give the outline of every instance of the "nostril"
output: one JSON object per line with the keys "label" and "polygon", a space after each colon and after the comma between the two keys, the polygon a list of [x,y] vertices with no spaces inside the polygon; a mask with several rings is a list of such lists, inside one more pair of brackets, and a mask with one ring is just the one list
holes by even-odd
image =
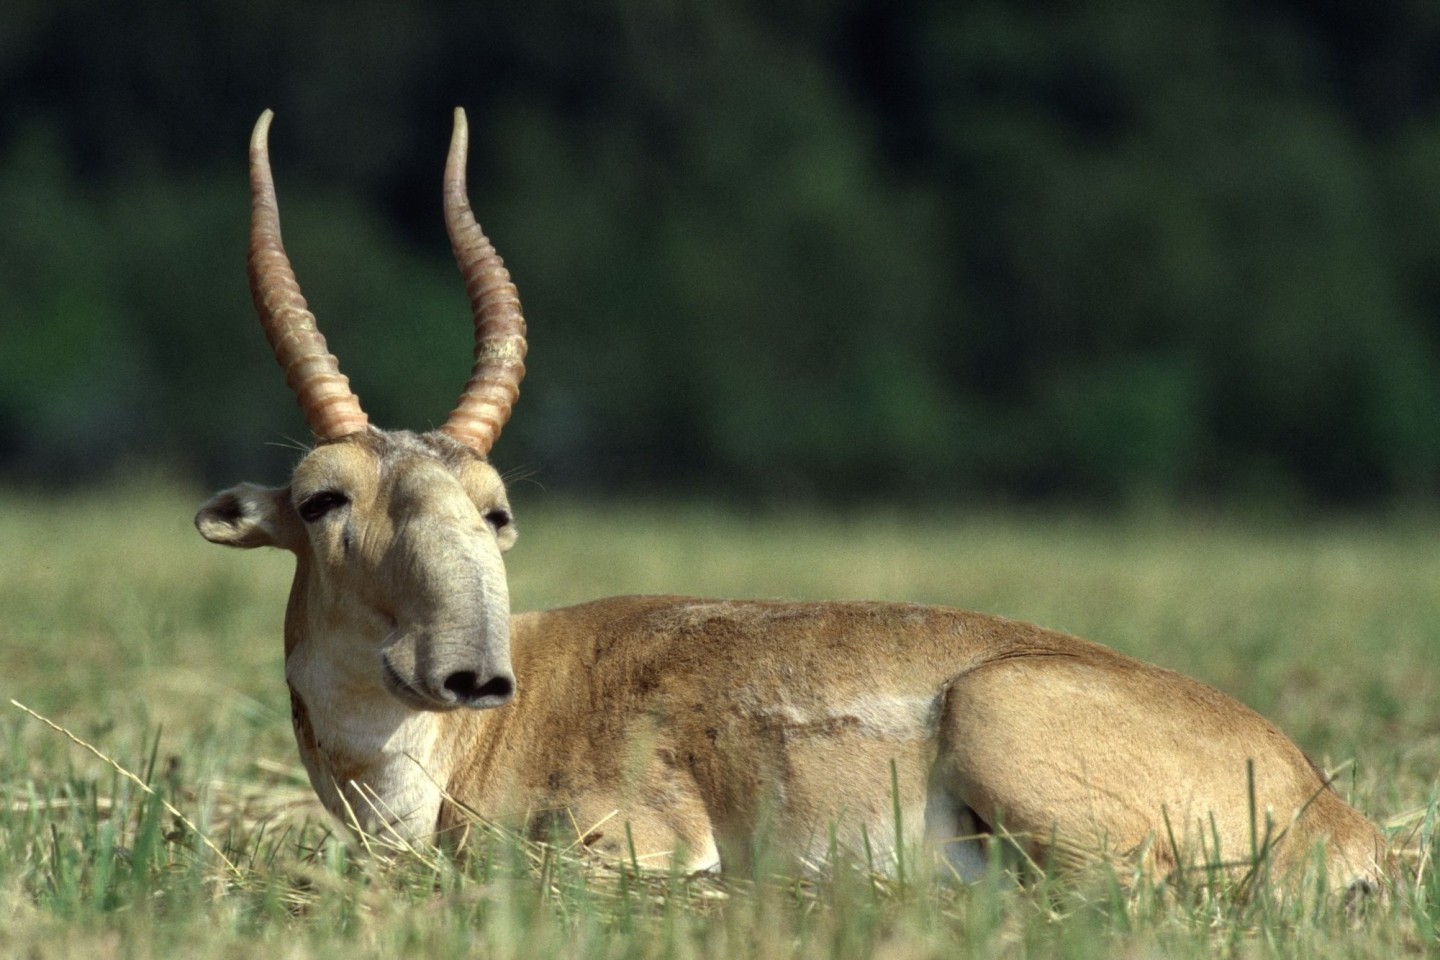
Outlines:
{"label": "nostril", "polygon": [[453,672],[444,681],[444,688],[454,694],[458,702],[464,705],[481,707],[498,706],[509,700],[514,691],[514,683],[511,677],[503,674],[492,676],[483,680],[477,672],[468,670]]}
{"label": "nostril", "polygon": [[514,689],[514,682],[509,676],[499,675],[481,685],[477,692],[477,696],[482,699],[491,698],[502,702],[507,700],[512,696]]}

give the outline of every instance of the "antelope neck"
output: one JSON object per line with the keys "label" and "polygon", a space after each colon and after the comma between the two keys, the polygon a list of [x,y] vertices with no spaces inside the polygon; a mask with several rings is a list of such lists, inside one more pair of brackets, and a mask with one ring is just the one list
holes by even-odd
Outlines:
{"label": "antelope neck", "polygon": [[444,785],[448,782],[449,751],[443,748],[441,714],[411,709],[394,698],[381,686],[379,664],[374,664],[373,680],[358,674],[354,664],[339,664],[333,658],[313,653],[324,644],[310,643],[296,645],[286,658],[286,675],[292,699],[292,720],[301,757],[318,797],[330,812],[350,825],[381,839],[409,841],[430,836],[436,831]]}

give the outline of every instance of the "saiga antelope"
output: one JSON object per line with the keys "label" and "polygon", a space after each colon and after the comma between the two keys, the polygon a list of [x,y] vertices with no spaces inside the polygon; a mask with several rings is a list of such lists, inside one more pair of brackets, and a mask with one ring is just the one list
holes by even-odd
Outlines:
{"label": "saiga antelope", "polygon": [[249,277],[259,318],[317,441],[282,488],[243,484],[215,495],[195,517],[205,539],[235,547],[277,546],[295,553],[296,568],[285,620],[285,668],[300,754],[318,796],[331,812],[370,834],[410,840],[457,835],[471,812],[545,836],[562,829],[598,850],[689,870],[745,864],[757,829],[804,862],[818,862],[838,846],[891,856],[897,843],[928,845],[966,879],[981,874],[992,849],[983,835],[1000,829],[1038,863],[1066,864],[1101,851],[1130,857],[1160,876],[1192,863],[1253,864],[1258,841],[1273,875],[1295,876],[1320,863],[1331,889],[1381,885],[1389,868],[1384,840],[1292,742],[1259,715],[1209,686],[1072,636],[975,612],[896,603],[790,603],[628,596],[551,611],[510,614],[503,554],[517,539],[505,487],[487,457],[518,395],[526,344],[517,290],[469,207],[465,176],[468,134],[458,108],[442,186],[447,230],[472,303],[475,331],[474,373],[442,428],[423,434],[373,428],[315,325],[284,252],[268,155],[269,110],[260,117],[249,146],[252,201]]}

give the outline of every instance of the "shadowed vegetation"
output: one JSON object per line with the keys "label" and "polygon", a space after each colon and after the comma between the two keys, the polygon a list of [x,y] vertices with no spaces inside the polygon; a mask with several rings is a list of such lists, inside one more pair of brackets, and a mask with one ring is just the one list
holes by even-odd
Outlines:
{"label": "shadowed vegetation", "polygon": [[449,407],[469,365],[468,323],[439,222],[439,177],[452,106],[466,105],[473,125],[472,191],[478,214],[513,270],[532,321],[531,377],[500,462],[538,470],[548,486],[581,492],[702,491],[762,501],[966,501],[1385,503],[1433,497],[1440,476],[1440,100],[1434,56],[1440,21],[1426,3],[1204,5],[1178,0],[1073,5],[970,2],[467,4],[250,4],[13,0],[0,30],[0,186],[0,318],[20,332],[0,350],[0,477],[94,479],[130,462],[159,460],[216,485],[279,466],[289,456],[264,442],[302,431],[254,325],[243,279],[246,135],[263,107],[278,111],[272,141],[288,242],[304,287],[367,408],[382,426],[427,427]]}

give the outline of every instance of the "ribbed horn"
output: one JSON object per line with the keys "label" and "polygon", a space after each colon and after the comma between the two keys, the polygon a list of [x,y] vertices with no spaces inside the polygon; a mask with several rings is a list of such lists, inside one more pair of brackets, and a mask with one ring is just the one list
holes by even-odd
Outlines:
{"label": "ribbed horn", "polygon": [[526,329],[517,290],[496,251],[475,220],[468,198],[466,180],[468,129],[463,108],[455,108],[453,133],[444,176],[444,209],[447,231],[472,304],[475,340],[473,372],[442,431],[483,455],[487,455],[509,418],[525,371]]}
{"label": "ribbed horn", "polygon": [[268,109],[261,114],[252,134],[249,160],[252,197],[252,222],[248,256],[248,268],[252,297],[267,338],[316,440],[334,440],[365,429],[369,420],[318,329],[314,315],[308,309],[283,246],[277,202],[268,154],[268,132],[273,115]]}

